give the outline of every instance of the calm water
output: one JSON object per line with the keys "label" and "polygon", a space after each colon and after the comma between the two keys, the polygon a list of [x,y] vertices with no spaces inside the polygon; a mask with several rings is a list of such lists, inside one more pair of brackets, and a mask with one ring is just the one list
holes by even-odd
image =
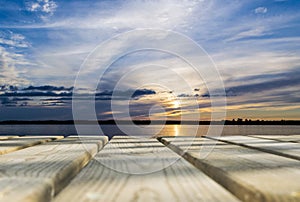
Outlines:
{"label": "calm water", "polygon": [[[122,135],[126,134],[136,136],[156,136],[160,135],[167,136],[189,136],[196,135],[198,136],[207,134],[208,126],[202,126],[178,125],[169,125],[163,126],[159,125],[149,126],[143,126],[135,127],[123,125],[121,129],[114,125],[102,125],[102,133],[111,137],[115,135]],[[0,135],[64,135],[77,134],[76,130],[74,125],[0,125]],[[249,135],[253,134],[266,135],[285,135],[300,134],[300,126],[270,126],[262,125],[256,126],[250,125],[252,126],[243,125],[235,126],[229,125],[231,126],[224,126],[222,131],[222,135]],[[80,125],[81,134],[94,135],[100,133],[93,126],[89,125]],[[214,135],[218,135],[214,131],[210,134]]]}

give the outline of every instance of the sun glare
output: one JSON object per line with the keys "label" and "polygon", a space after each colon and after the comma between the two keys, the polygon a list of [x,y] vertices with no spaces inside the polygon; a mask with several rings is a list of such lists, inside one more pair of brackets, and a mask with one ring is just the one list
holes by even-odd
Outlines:
{"label": "sun glare", "polygon": [[180,101],[176,100],[174,100],[172,104],[173,104],[173,108],[178,108],[182,105],[180,105]]}
{"label": "sun glare", "polygon": [[180,129],[180,125],[173,125],[173,128],[174,132],[173,136],[179,136],[180,134],[179,133]]}

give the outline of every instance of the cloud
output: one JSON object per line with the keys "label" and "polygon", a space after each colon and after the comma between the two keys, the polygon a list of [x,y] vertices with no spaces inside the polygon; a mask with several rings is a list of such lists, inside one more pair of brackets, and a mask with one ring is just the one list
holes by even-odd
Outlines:
{"label": "cloud", "polygon": [[[18,102],[22,101],[22,105],[19,104],[19,106],[25,106],[23,101],[31,101],[28,103],[26,103],[26,106],[40,106],[38,105],[47,106],[54,106],[69,105],[73,98],[73,87],[55,86],[48,85],[40,86],[32,86],[21,88],[16,86],[8,85],[2,85],[0,88],[0,97],[2,101],[2,104],[14,104],[17,106]],[[109,90],[105,90],[100,92],[90,92],[86,91],[75,95],[75,101],[88,99],[93,94],[95,94],[95,101],[112,100],[124,100],[133,99],[138,100],[143,97],[149,95],[154,95],[157,93],[153,90],[149,89],[138,89],[134,90],[130,89],[125,91],[118,91],[114,92]]]}
{"label": "cloud", "polygon": [[57,7],[57,4],[52,0],[39,0],[35,1],[27,3],[27,10],[32,12],[36,12],[38,11],[43,12],[49,14],[53,14],[55,11]]}
{"label": "cloud", "polygon": [[[64,9],[63,12],[65,13],[64,18],[59,18],[46,24],[29,25],[29,27],[52,28],[50,27],[68,28],[91,29],[96,29],[100,28],[117,32],[140,27],[147,28],[153,28],[172,29],[178,26],[185,27],[187,26],[188,18],[195,12],[196,8],[201,6],[203,9],[211,4],[206,1],[183,1],[177,0],[171,1],[167,0],[149,1],[138,0],[136,1],[95,1],[87,3],[84,1],[76,1],[69,4],[65,2],[60,2],[60,8]],[[43,12],[47,14],[53,14],[58,6],[53,0],[39,0],[28,3],[27,10],[31,12]]]}
{"label": "cloud", "polygon": [[22,54],[20,54],[9,51],[5,48],[0,46],[0,73],[1,81],[0,86],[1,84],[20,85],[25,85],[29,83],[28,80],[21,76],[22,72],[23,73],[20,67],[31,64]]}
{"label": "cloud", "polygon": [[14,33],[10,31],[0,31],[0,45],[11,46],[11,47],[22,48],[28,48],[30,45],[30,43],[25,40],[25,36],[24,36],[20,34]]}
{"label": "cloud", "polygon": [[72,93],[73,87],[55,86],[46,85],[42,86],[29,86],[24,88],[10,85],[2,85],[0,88],[0,100],[3,107],[32,107],[34,108],[39,107],[71,107]]}
{"label": "cloud", "polygon": [[72,91],[73,89],[73,87],[67,88],[63,86],[57,87],[55,86],[46,85],[42,86],[30,86],[21,90],[26,91],[32,91],[36,90],[43,91]]}
{"label": "cloud", "polygon": [[153,95],[157,93],[153,90],[145,89],[138,89],[136,90],[135,90],[131,97],[134,98],[135,98],[147,95]]}
{"label": "cloud", "polygon": [[[250,94],[260,93],[266,91],[275,91],[279,89],[284,89],[294,87],[299,88],[300,86],[300,72],[299,68],[296,68],[286,72],[269,74],[259,75],[248,76],[241,78],[238,79],[243,81],[247,83],[245,84],[240,84],[236,86],[231,87],[226,90],[228,94],[229,93],[233,95],[237,95]],[[255,83],[251,83],[252,79],[253,80],[257,81]]]}
{"label": "cloud", "polygon": [[0,96],[4,96],[11,97],[15,96],[26,97],[57,97],[72,96],[72,93],[60,92],[62,93],[57,93],[49,91],[45,92],[9,92],[8,94],[8,92],[1,95]]}
{"label": "cloud", "polygon": [[26,10],[30,12],[36,13],[39,18],[43,21],[45,22],[49,21],[49,17],[53,15],[56,10],[57,6],[58,7],[55,1],[51,0],[34,0],[36,1],[27,2]]}
{"label": "cloud", "polygon": [[249,29],[245,31],[242,31],[234,36],[230,38],[225,40],[226,42],[239,40],[242,39],[253,37],[260,37],[271,33],[266,32],[266,30],[262,27],[257,27],[255,28]]}
{"label": "cloud", "polygon": [[13,85],[17,85],[28,84],[28,81],[22,75],[24,71],[25,66],[29,66],[33,64],[25,56],[22,52],[28,49],[32,45],[26,41],[25,37],[21,34],[17,33],[8,30],[6,31],[0,31],[0,76],[1,78],[0,85],[7,84]]}
{"label": "cloud", "polygon": [[1,105],[7,107],[7,106],[12,107],[23,106],[21,107],[27,106],[28,102],[28,101],[32,101],[32,99],[28,98],[23,98],[11,97],[13,98],[7,97],[0,97],[0,99]]}
{"label": "cloud", "polygon": [[69,87],[59,86],[61,87],[47,85],[41,86],[31,86],[23,88],[20,88],[16,86],[8,85],[2,85],[4,86],[0,86],[0,90],[1,92],[0,96],[5,97],[56,97],[61,96],[63,97],[68,96],[72,96],[72,93],[73,87]]}
{"label": "cloud", "polygon": [[11,92],[19,90],[18,89],[18,87],[17,86],[9,85],[1,85],[0,88],[0,92]]}
{"label": "cloud", "polygon": [[[88,54],[96,45],[117,34],[136,28],[157,28],[177,31],[186,35],[199,44],[210,54],[220,71],[225,84],[232,94],[229,98],[229,105],[233,108],[238,106],[252,109],[269,106],[286,106],[299,100],[297,77],[292,73],[299,74],[298,70],[292,68],[300,64],[299,51],[299,13],[295,4],[286,3],[286,9],[280,9],[282,4],[270,1],[266,7],[262,7],[259,2],[253,1],[167,1],[73,1],[33,0],[27,2],[25,12],[23,3],[17,3],[13,1],[7,1],[1,13],[0,30],[6,30],[4,34],[0,36],[0,67],[0,77],[1,83],[20,87],[16,93],[26,93],[30,95],[41,95],[45,97],[31,96],[34,100],[28,100],[27,108],[41,106],[70,106],[71,94],[64,95],[59,93],[70,93],[67,86],[72,86],[81,63]],[[145,69],[134,73],[123,86],[119,93],[125,95],[117,97],[121,100],[129,94],[126,89],[146,88],[157,93],[143,96],[143,92],[138,92],[141,96],[134,97],[141,102],[147,102],[147,98],[162,96],[158,89],[142,85],[146,82],[156,82],[170,87],[176,96],[184,95],[194,98],[197,93],[197,98],[202,101],[209,98],[203,83],[191,71],[187,71],[189,67],[175,59],[163,56],[159,57],[152,56],[149,52],[139,57],[129,57],[122,60],[104,76],[102,88],[97,93],[96,99],[99,108],[103,107],[111,100],[112,90],[117,81],[129,72],[131,66],[140,66],[154,64],[160,64],[168,66],[181,76],[188,79],[192,85],[189,92],[182,85],[180,78],[170,74],[170,70],[165,72],[151,67],[152,71],[145,73]],[[109,51],[103,52],[103,55],[119,53],[120,49],[112,47]],[[0,90],[0,94],[7,93],[13,93],[14,89],[7,86]],[[51,16],[47,21],[40,19],[44,17]],[[200,92],[194,92],[193,88],[200,88]],[[15,101],[18,107],[23,101]],[[33,86],[26,89],[19,86]],[[200,105],[206,109],[207,103]],[[8,32],[10,27],[15,33]],[[165,101],[155,100],[159,104]],[[133,47],[136,42],[129,42]],[[267,15],[271,10],[273,15]],[[84,99],[84,92],[80,99]],[[88,76],[86,82],[90,81]]]}
{"label": "cloud", "polygon": [[263,14],[267,13],[268,9],[265,7],[258,7],[253,11],[257,14]]}
{"label": "cloud", "polygon": [[39,3],[33,2],[35,3],[31,3],[31,5],[26,8],[30,11],[37,11],[41,6],[40,7]]}

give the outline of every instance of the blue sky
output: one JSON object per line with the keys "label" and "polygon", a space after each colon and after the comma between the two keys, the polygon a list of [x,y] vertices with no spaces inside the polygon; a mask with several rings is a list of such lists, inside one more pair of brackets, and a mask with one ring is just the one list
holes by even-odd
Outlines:
{"label": "blue sky", "polygon": [[[171,30],[185,35],[200,45],[213,60],[221,75],[227,95],[227,115],[229,119],[239,117],[257,119],[300,119],[300,35],[300,0],[253,0],[245,1],[239,0],[143,1],[83,1],[28,0],[24,1],[0,0],[0,82],[1,120],[16,119],[72,119],[70,95],[76,76],[84,60],[96,46],[116,35],[135,29],[149,28],[154,29]],[[177,59],[163,53],[142,52],[122,58],[112,65],[101,80],[96,105],[98,118],[111,118],[110,95],[102,92],[111,92],[117,81],[133,66],[144,66],[151,61],[165,66],[170,65],[193,84],[192,89],[200,89],[200,91],[192,92],[182,89],[176,76],[169,76],[171,72],[147,68],[147,78],[155,81],[164,80],[168,83],[170,92],[150,85],[140,86],[139,96],[135,96],[132,102],[132,116],[139,118],[148,117],[148,109],[153,109],[152,116],[159,119],[162,112],[150,107],[161,103],[165,108],[163,113],[172,118],[177,118],[182,113],[189,114],[195,113],[187,99],[196,95],[199,109],[204,119],[208,118],[210,113],[209,100],[204,82],[195,78],[185,65]],[[130,77],[121,94],[132,89],[135,82],[142,84],[146,78],[140,71]],[[180,113],[177,99],[180,99],[181,109],[187,108]],[[118,105],[123,106],[121,97]]]}

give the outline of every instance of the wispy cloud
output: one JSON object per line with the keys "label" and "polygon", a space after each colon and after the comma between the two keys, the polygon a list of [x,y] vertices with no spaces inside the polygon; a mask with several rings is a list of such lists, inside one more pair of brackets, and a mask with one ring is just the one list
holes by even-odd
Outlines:
{"label": "wispy cloud", "polygon": [[[258,75],[244,78],[239,78],[239,80],[245,80],[243,81],[247,84],[241,84],[230,88],[226,91],[230,92],[235,95],[244,94],[254,94],[260,92],[268,91],[271,92],[275,90],[284,88],[289,87],[296,87],[300,88],[300,74],[299,67],[298,67],[294,69],[292,69],[288,72],[271,74]],[[252,80],[256,80],[256,78],[259,82],[252,83]]]}
{"label": "wispy cloud", "polygon": [[33,64],[26,57],[21,50],[25,50],[32,45],[26,39],[22,34],[15,33],[11,31],[0,31],[0,70],[1,84],[21,85],[25,85],[30,82],[25,78],[23,76],[25,72],[24,67]]}
{"label": "wispy cloud", "polygon": [[265,7],[258,7],[253,11],[257,14],[264,14],[268,12],[268,9]]}
{"label": "wispy cloud", "polygon": [[0,31],[0,45],[10,46],[13,47],[22,48],[26,48],[30,46],[30,44],[27,40],[26,42],[25,36],[24,36],[21,34],[14,33],[11,31]]}
{"label": "wispy cloud", "polygon": [[0,67],[1,65],[0,72],[1,84],[21,85],[25,85],[29,83],[29,81],[21,75],[25,73],[18,67],[30,64],[30,62],[24,58],[25,57],[21,54],[16,53],[8,51],[7,49],[0,46]]}
{"label": "wispy cloud", "polygon": [[244,39],[248,39],[252,37],[260,37],[266,35],[270,35],[271,33],[266,32],[266,30],[262,27],[256,27],[258,28],[251,29],[244,31],[242,31],[234,36],[230,38],[225,40],[227,42],[238,40]]}

